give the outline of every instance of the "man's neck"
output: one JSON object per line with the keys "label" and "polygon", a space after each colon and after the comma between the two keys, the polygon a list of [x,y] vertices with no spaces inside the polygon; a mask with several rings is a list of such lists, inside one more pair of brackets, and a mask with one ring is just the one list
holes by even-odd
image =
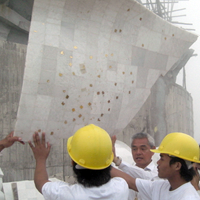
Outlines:
{"label": "man's neck", "polygon": [[172,191],[178,188],[184,184],[188,182],[183,179],[184,178],[178,177],[174,177],[170,179],[168,179],[168,180],[171,186],[170,189],[170,191]]}
{"label": "man's neck", "polygon": [[145,165],[140,165],[136,164],[137,167],[144,169],[148,166],[151,162]]}

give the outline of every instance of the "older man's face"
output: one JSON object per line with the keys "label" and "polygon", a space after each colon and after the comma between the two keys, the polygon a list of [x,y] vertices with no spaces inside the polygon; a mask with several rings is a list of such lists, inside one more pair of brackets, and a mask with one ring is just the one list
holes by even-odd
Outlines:
{"label": "older man's face", "polygon": [[154,153],[150,151],[150,147],[151,148],[149,144],[148,145],[148,141],[147,138],[143,138],[139,139],[134,139],[131,146],[132,151],[132,155],[134,160],[136,164],[136,166],[141,167],[139,168],[144,168],[151,162],[152,158],[152,157]]}

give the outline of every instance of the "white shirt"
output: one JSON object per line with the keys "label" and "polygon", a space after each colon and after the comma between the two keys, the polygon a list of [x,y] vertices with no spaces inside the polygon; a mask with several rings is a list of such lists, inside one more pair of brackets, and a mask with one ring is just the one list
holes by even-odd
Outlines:
{"label": "white shirt", "polygon": [[122,163],[118,166],[119,168],[120,169],[134,178],[139,178],[149,180],[154,180],[159,178],[158,175],[157,167],[153,162],[153,160],[148,166],[144,168],[144,169],[133,165],[129,165],[131,164],[124,162],[120,162]]}
{"label": "white shirt", "polygon": [[42,193],[45,199],[46,200],[98,200],[96,199],[105,200],[127,200],[129,191],[128,186],[125,180],[121,178],[117,177],[113,178],[107,183],[99,187],[84,187],[83,185],[79,184],[69,185],[68,183],[60,181],[58,182],[48,182],[43,185],[42,189]]}
{"label": "white shirt", "polygon": [[[120,169],[134,178],[139,178],[149,180],[155,180],[159,179],[158,174],[157,167],[154,163],[153,160],[149,165],[144,168],[144,169],[130,164],[125,162],[120,162],[122,163],[118,166],[119,168]],[[129,192],[129,200],[134,200],[136,197],[139,200],[143,200],[140,196],[140,194],[139,193],[135,191],[130,189]]]}
{"label": "white shirt", "polygon": [[136,180],[136,185],[138,190],[140,194],[140,197],[144,200],[200,200],[200,198],[197,192],[190,182],[184,184],[175,190],[171,191],[169,191],[170,187],[170,183],[166,180],[157,180],[155,181],[145,180],[138,178]]}

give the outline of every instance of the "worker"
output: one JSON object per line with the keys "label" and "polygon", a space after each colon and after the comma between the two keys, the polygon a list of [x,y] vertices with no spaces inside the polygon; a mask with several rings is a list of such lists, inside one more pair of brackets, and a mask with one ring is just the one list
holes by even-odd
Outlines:
{"label": "worker", "polygon": [[183,133],[175,132],[176,133],[171,133],[165,136],[160,145],[158,149],[151,149],[152,152],[156,153],[160,153],[160,158],[157,163],[158,165],[158,176],[164,180],[154,180],[154,181],[137,178],[136,179],[125,173],[113,167],[111,170],[111,177],[121,177],[125,179],[129,185],[129,188],[139,192],[142,199],[145,200],[169,200],[173,199],[180,200],[200,200],[198,193],[190,182],[194,178],[195,172],[192,163],[200,163],[199,158],[199,146],[197,142],[192,137],[188,135]]}
{"label": "worker", "polygon": [[[113,161],[117,167],[134,178],[140,178],[149,180],[153,180],[158,179],[158,174],[157,167],[152,160],[152,156],[155,154],[149,150],[151,149],[155,149],[155,142],[154,138],[150,135],[146,133],[140,132],[132,136],[131,148],[132,152],[132,156],[135,163],[135,165],[130,165],[130,164],[123,161],[120,157],[116,155],[115,146],[116,137],[115,135],[111,137],[112,139],[113,147],[114,159]],[[133,200],[136,199],[141,200],[140,195],[137,191],[129,190],[129,200]]]}
{"label": "worker", "polygon": [[104,130],[96,125],[91,124],[81,128],[72,136],[68,139],[67,144],[67,150],[72,160],[73,171],[74,171],[78,183],[71,185],[67,183],[62,181],[56,182],[49,182],[46,167],[46,160],[49,154],[51,147],[49,143],[45,141],[45,133],[42,133],[41,140],[37,131],[33,136],[33,144],[30,140],[29,142],[30,147],[32,150],[36,161],[36,165],[34,179],[35,185],[39,192],[41,192],[46,200],[65,200],[69,199],[80,200],[92,200],[96,199],[115,200],[128,200],[128,186],[125,180],[118,177],[112,179],[110,174],[112,159],[113,161],[112,143],[111,139],[108,133]]}

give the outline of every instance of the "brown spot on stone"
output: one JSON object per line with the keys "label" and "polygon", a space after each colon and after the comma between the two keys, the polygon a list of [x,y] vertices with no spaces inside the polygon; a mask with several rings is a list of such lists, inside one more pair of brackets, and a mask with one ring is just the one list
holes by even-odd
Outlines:
{"label": "brown spot on stone", "polygon": [[75,112],[75,108],[72,108],[72,112]]}

